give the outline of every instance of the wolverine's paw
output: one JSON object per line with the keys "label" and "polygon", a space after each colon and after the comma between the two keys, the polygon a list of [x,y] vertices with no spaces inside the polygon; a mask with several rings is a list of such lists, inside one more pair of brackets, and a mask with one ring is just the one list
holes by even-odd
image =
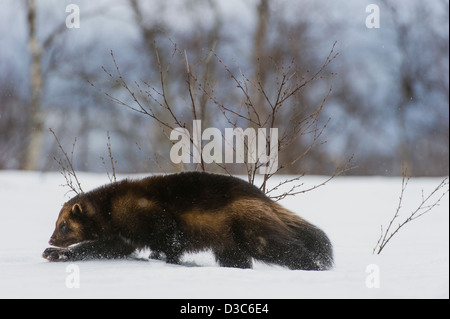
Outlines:
{"label": "wolverine's paw", "polygon": [[150,259],[163,260],[165,261],[166,260],[165,256],[162,252],[156,251],[152,251],[149,257]]}
{"label": "wolverine's paw", "polygon": [[52,262],[56,262],[65,261],[69,260],[70,254],[69,250],[64,248],[48,248],[46,249],[45,249],[42,255],[42,257]]}

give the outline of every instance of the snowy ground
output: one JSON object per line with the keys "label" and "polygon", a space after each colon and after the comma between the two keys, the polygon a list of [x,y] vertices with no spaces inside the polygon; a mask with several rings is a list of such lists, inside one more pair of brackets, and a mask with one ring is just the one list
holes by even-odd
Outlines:
{"label": "snowy ground", "polygon": [[[50,263],[41,258],[42,251],[48,247],[47,242],[52,232],[61,205],[68,199],[65,188],[58,186],[65,181],[58,173],[45,174],[5,171],[0,173],[0,298],[449,298],[449,202],[447,194],[441,205],[428,214],[408,225],[395,236],[380,256],[372,255],[372,250],[379,236],[381,224],[387,225],[396,209],[401,186],[401,178],[337,178],[325,186],[304,195],[285,199],[282,204],[323,229],[334,243],[336,264],[334,270],[323,272],[293,271],[279,267],[256,263],[253,270],[232,269],[218,267],[209,253],[185,256],[183,266],[169,265],[161,261],[149,260],[93,261],[76,262],[74,268],[68,263]],[[421,200],[421,190],[430,191],[439,183],[441,179],[413,179],[407,189],[403,211],[406,216]],[[85,189],[91,189],[106,182],[105,175],[81,174],[81,180]],[[79,288],[69,288],[65,283],[77,275],[79,279]],[[308,183],[322,182],[323,177],[308,177],[303,180]],[[369,288],[379,280],[379,288]]]}

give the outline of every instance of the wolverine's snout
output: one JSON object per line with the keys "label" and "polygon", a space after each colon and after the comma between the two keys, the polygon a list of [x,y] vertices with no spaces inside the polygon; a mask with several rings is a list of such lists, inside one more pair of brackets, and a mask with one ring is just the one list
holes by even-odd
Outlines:
{"label": "wolverine's snout", "polygon": [[54,246],[58,246],[57,241],[55,238],[51,237],[48,242],[49,245]]}
{"label": "wolverine's snout", "polygon": [[56,238],[58,237],[53,236],[49,239],[48,243],[49,245],[57,247],[67,247],[67,241],[63,239],[63,240]]}
{"label": "wolverine's snout", "polygon": [[55,238],[51,237],[48,242],[49,245],[54,246],[58,246],[56,247],[60,246],[58,244],[58,242]]}

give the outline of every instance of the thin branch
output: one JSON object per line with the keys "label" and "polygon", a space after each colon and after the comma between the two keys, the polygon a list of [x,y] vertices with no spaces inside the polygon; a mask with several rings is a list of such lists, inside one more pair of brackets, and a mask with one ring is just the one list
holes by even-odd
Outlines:
{"label": "thin branch", "polygon": [[[355,168],[352,162],[353,160],[353,154],[346,162],[343,166],[335,170],[333,174],[322,182],[318,184],[312,186],[308,188],[299,190],[300,187],[304,186],[304,183],[299,183],[300,179],[304,176],[304,174],[281,182],[273,188],[267,190],[266,193],[271,200],[279,201],[289,196],[294,196],[307,193],[325,185],[338,176],[342,176],[347,172]],[[289,190],[277,195],[272,195],[271,193],[278,190],[282,186],[288,185],[292,183],[296,183]]]}

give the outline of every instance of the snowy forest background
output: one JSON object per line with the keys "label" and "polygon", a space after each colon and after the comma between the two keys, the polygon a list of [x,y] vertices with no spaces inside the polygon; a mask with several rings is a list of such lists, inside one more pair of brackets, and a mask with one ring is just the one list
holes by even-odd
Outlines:
{"label": "snowy forest background", "polygon": [[[183,168],[161,164],[168,156],[171,143],[154,122],[111,101],[98,88],[132,103],[132,98],[102,68],[115,73],[111,49],[122,73],[131,82],[159,83],[158,58],[163,67],[171,63],[171,72],[165,83],[168,99],[183,115],[186,122],[191,122],[186,93],[186,65],[173,54],[174,42],[198,75],[232,106],[242,105],[242,98],[223,66],[237,74],[244,73],[250,80],[258,78],[266,88],[276,83],[274,69],[293,60],[306,73],[320,69],[335,43],[334,53],[340,53],[326,68],[323,76],[304,88],[295,101],[307,112],[316,108],[326,99],[319,121],[326,127],[320,140],[308,155],[281,173],[331,174],[354,154],[354,168],[346,173],[357,175],[401,175],[401,163],[407,163],[409,174],[417,176],[448,176],[449,169],[449,4],[447,0],[415,1],[313,1],[261,0],[241,1],[185,0],[155,1],[131,0],[97,1],[74,0],[70,1],[40,0],[30,1],[0,0],[0,169],[19,169],[49,171],[61,169],[53,158],[61,156],[57,143],[49,128],[53,129],[68,152],[77,138],[73,161],[76,170],[100,172],[106,170],[100,157],[108,157],[108,133],[118,173],[174,171]],[[206,96],[198,96],[202,109],[203,127],[226,127],[222,115]],[[73,3],[80,7],[80,28],[66,28],[66,6]],[[367,28],[365,22],[368,15],[366,8],[372,2],[380,7],[380,28]],[[292,149],[301,150],[309,146],[311,136],[306,135],[295,140]],[[211,56],[211,49],[221,60]]]}

